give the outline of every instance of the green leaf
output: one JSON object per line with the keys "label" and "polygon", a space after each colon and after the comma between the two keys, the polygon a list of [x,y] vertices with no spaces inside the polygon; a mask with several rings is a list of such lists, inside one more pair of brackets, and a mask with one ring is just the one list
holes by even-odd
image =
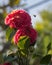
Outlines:
{"label": "green leaf", "polygon": [[48,51],[48,54],[52,55],[52,49]]}
{"label": "green leaf", "polygon": [[43,40],[44,46],[47,47],[49,45],[50,41],[50,37],[49,36],[45,36]]}
{"label": "green leaf", "polygon": [[0,54],[0,64],[4,62],[3,58],[3,54],[1,52]]}
{"label": "green leaf", "polygon": [[25,56],[28,54],[28,50],[24,49],[22,51],[21,49],[21,53],[24,57]]}
{"label": "green leaf", "polygon": [[47,55],[45,56],[41,59],[40,64],[49,64],[49,63],[51,59],[51,55]]}
{"label": "green leaf", "polygon": [[41,57],[41,55],[35,54],[33,54],[32,58],[39,57]]}
{"label": "green leaf", "polygon": [[21,36],[18,43],[18,47],[21,49],[28,49],[30,44],[30,40],[29,37],[25,36]]}
{"label": "green leaf", "polygon": [[14,35],[15,31],[14,29],[8,27],[6,31],[6,37],[7,41],[11,41]]}
{"label": "green leaf", "polygon": [[51,43],[49,43],[49,45],[47,46],[47,50],[48,52],[51,48]]}

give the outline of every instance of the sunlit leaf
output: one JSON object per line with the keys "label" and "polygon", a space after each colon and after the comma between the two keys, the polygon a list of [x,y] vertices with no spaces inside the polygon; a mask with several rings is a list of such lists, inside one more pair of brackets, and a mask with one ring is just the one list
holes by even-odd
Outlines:
{"label": "sunlit leaf", "polygon": [[50,37],[49,36],[45,36],[43,40],[44,46],[47,47],[49,45],[50,41]]}
{"label": "sunlit leaf", "polygon": [[28,49],[23,49],[22,51],[21,49],[21,53],[24,57],[25,56],[28,54]]}
{"label": "sunlit leaf", "polygon": [[11,28],[8,27],[6,31],[6,36],[7,40],[11,41],[13,36],[14,36],[15,30]]}
{"label": "sunlit leaf", "polygon": [[37,21],[36,26],[36,30],[39,31],[43,31],[44,29],[43,23],[38,22],[40,23],[38,23]]}
{"label": "sunlit leaf", "polygon": [[52,55],[52,49],[48,51],[48,54]]}
{"label": "sunlit leaf", "polygon": [[21,36],[18,43],[18,47],[21,49],[25,49],[29,48],[30,42],[30,41],[29,37],[25,36]]}

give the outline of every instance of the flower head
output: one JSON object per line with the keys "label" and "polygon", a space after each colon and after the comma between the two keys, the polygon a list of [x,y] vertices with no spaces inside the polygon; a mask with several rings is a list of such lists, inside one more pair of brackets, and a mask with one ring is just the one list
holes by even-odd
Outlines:
{"label": "flower head", "polygon": [[29,14],[24,10],[15,10],[13,11],[9,14],[6,16],[5,20],[5,24],[10,26],[11,28],[15,28],[19,29],[19,28],[27,26],[31,26],[31,18]]}
{"label": "flower head", "polygon": [[28,36],[30,39],[31,44],[36,41],[37,37],[37,33],[36,30],[35,30],[31,27],[24,27],[26,28],[21,28],[17,30],[16,34],[15,34],[13,39],[15,44],[17,44],[20,38],[20,36]]}

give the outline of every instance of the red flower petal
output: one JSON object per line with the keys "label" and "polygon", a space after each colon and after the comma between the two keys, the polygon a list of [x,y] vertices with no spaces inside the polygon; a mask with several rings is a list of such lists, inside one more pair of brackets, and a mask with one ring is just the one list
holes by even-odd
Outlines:
{"label": "red flower petal", "polygon": [[16,29],[27,26],[31,26],[31,17],[30,16],[26,11],[22,10],[15,10],[13,11],[9,14],[6,16],[5,20],[5,24],[11,26],[9,27],[18,28]]}

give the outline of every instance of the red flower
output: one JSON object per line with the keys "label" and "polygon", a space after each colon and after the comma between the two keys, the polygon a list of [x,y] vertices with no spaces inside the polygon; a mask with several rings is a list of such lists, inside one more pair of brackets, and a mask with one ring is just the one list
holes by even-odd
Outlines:
{"label": "red flower", "polygon": [[2,65],[12,65],[9,63],[5,63]]}
{"label": "red flower", "polygon": [[15,34],[13,39],[15,44],[17,44],[17,43],[19,40],[20,36],[26,36],[24,35],[29,36],[31,44],[36,41],[37,37],[37,33],[36,30],[35,30],[31,27],[24,27],[26,28],[21,28],[17,30],[16,34]]}
{"label": "red flower", "polygon": [[5,20],[5,24],[8,25],[12,28],[18,28],[16,29],[27,26],[31,26],[31,17],[30,16],[26,11],[22,10],[15,10],[11,12],[11,13],[6,16]]}

